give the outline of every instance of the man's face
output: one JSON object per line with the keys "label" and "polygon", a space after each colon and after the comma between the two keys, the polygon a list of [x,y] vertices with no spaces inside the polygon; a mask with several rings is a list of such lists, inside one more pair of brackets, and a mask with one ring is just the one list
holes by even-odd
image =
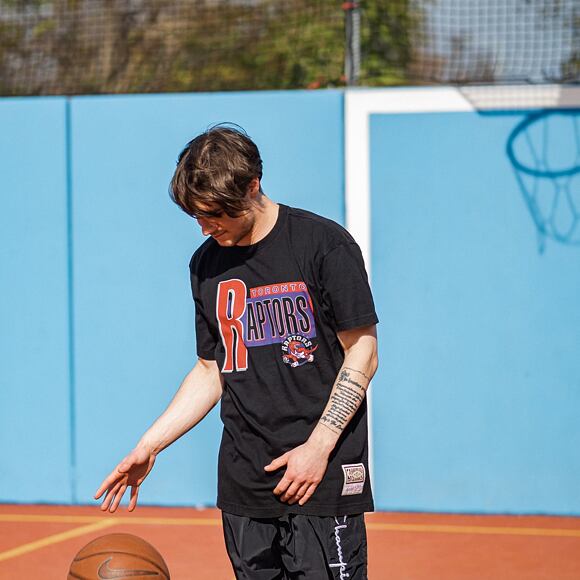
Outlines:
{"label": "man's face", "polygon": [[203,236],[211,235],[219,245],[226,247],[249,244],[251,234],[255,221],[255,216],[253,210],[249,209],[238,216],[232,217],[216,208],[208,207],[203,210],[212,215],[205,215],[197,217],[196,220],[202,229]]}

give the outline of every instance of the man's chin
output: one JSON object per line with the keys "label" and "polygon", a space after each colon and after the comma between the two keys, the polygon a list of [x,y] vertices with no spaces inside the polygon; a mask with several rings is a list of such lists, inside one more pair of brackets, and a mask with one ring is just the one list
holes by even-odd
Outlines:
{"label": "man's chin", "polygon": [[222,235],[213,238],[220,246],[225,247],[230,247],[242,245],[248,245],[248,236],[239,236],[222,234]]}
{"label": "man's chin", "polygon": [[230,247],[234,245],[234,240],[230,239],[225,236],[220,236],[222,237],[214,238],[214,240],[221,246],[226,247]]}

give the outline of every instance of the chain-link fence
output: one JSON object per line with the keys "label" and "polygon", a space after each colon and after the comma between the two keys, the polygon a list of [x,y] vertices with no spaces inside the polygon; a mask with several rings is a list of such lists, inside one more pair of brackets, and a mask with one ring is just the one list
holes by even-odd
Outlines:
{"label": "chain-link fence", "polygon": [[432,83],[511,82],[574,82],[580,80],[580,9],[576,0],[366,0],[359,3],[333,0],[0,0],[0,95],[77,94],[249,90],[332,87],[347,84],[374,86]]}

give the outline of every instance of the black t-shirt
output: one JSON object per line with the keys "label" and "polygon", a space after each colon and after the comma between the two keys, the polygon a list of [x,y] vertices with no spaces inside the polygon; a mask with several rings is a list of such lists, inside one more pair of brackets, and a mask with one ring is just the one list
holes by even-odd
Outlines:
{"label": "black t-shirt", "polygon": [[272,473],[263,468],[275,458],[305,442],[321,417],[344,357],[336,332],[376,324],[377,319],[360,249],[348,232],[336,223],[312,213],[280,204],[277,223],[261,241],[248,246],[222,247],[211,237],[195,252],[190,263],[191,281],[196,310],[197,353],[201,358],[217,361],[225,382],[221,405],[221,416],[224,426],[219,456],[217,505],[224,511],[250,517],[277,517],[288,512],[326,516],[353,514],[374,509],[368,469],[366,399],[343,433],[331,455],[327,472],[311,499],[304,506],[284,504],[272,493],[285,468]]}

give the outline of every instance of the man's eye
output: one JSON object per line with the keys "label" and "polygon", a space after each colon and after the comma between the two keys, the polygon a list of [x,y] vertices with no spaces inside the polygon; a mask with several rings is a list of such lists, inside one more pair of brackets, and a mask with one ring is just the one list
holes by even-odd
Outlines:
{"label": "man's eye", "polygon": [[200,212],[193,215],[195,219],[203,218],[208,219],[215,218],[219,218],[223,217],[224,213],[223,211],[217,211],[215,212]]}

